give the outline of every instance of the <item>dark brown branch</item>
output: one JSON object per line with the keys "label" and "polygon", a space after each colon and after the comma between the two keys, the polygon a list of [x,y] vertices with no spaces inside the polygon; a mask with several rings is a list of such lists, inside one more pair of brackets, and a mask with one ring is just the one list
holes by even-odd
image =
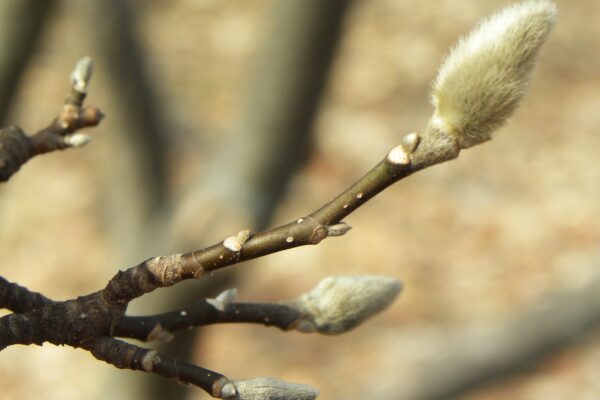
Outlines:
{"label": "dark brown branch", "polygon": [[31,291],[15,283],[10,282],[0,276],[0,309],[2,308],[10,310],[16,313],[24,313],[51,303],[53,302],[43,295],[39,293]]}
{"label": "dark brown branch", "polygon": [[247,231],[242,231],[215,245],[193,252],[153,258],[116,275],[108,284],[105,290],[105,296],[109,301],[128,302],[160,287],[171,286],[183,280],[198,278],[208,272],[244,261],[303,245],[316,244],[330,236],[338,236],[346,232],[349,227],[340,221],[375,195],[399,180],[423,168],[458,157],[459,150],[455,138],[443,132],[428,130],[421,140],[416,134],[410,134],[405,137],[403,145],[398,146],[390,151],[386,158],[349,188],[318,210],[306,217],[270,230],[252,235]]}
{"label": "dark brown branch", "polygon": [[95,340],[85,347],[98,359],[122,369],[140,370],[157,374],[167,378],[174,379],[182,383],[189,383],[201,388],[214,397],[221,397],[223,387],[230,382],[226,377],[218,373],[187,362],[160,355],[156,351],[146,349],[108,337],[102,337]]}
{"label": "dark brown branch", "polygon": [[81,107],[86,94],[73,88],[57,118],[47,127],[32,136],[27,136],[18,126],[12,126],[0,130],[0,182],[6,182],[24,164],[30,159],[37,155],[73,147],[78,147],[85,143],[78,143],[68,136],[76,131],[86,127],[95,126],[102,120],[103,114],[96,107]]}
{"label": "dark brown branch", "polygon": [[143,341],[155,340],[164,337],[170,338],[169,333],[200,326],[218,323],[252,323],[278,327],[285,331],[293,328],[296,321],[303,316],[302,312],[284,304],[260,303],[233,303],[227,306],[224,310],[220,311],[203,299],[181,309],[165,313],[149,316],[127,316],[122,319],[115,329],[114,336],[131,338]]}
{"label": "dark brown branch", "polygon": [[106,302],[100,291],[88,295],[60,302],[51,302],[33,310],[22,314],[10,314],[0,318],[0,350],[8,346],[16,344],[39,344],[47,342],[59,345],[68,345],[76,348],[83,347],[86,342],[92,339],[104,336],[111,336],[117,323],[123,316],[126,308],[125,304]]}
{"label": "dark brown branch", "polygon": [[[12,344],[40,344],[44,342],[88,349],[97,357],[122,368],[139,369],[148,353],[111,338],[119,326],[119,333],[125,336],[149,339],[158,334],[191,326],[195,323],[179,311],[178,315],[171,313],[148,320],[130,318],[120,325],[129,302],[160,287],[170,286],[186,279],[199,278],[209,271],[275,252],[307,244],[316,244],[327,237],[343,235],[350,227],[340,221],[388,186],[422,168],[454,158],[459,154],[455,141],[439,132],[426,131],[422,140],[415,134],[406,135],[403,144],[391,150],[385,159],[348,189],[321,208],[308,216],[271,230],[253,235],[248,231],[242,231],[208,248],[193,252],[149,259],[137,266],[116,274],[103,290],[76,299],[48,304],[24,314],[13,314],[0,318],[0,350]],[[198,302],[199,309],[194,316],[203,321],[271,323],[266,319],[274,317],[272,323],[284,329],[291,329],[302,317],[302,312],[290,313],[285,308],[244,305],[230,305],[223,308],[224,312],[203,311],[208,302]],[[217,397],[221,387],[214,382],[228,382],[219,379],[207,383],[206,379],[215,377],[212,372],[207,372],[199,367],[172,359],[159,357],[153,353],[151,366],[144,366],[144,370],[198,385]],[[150,332],[142,326],[142,322],[151,324]],[[232,383],[227,389],[236,390]]]}

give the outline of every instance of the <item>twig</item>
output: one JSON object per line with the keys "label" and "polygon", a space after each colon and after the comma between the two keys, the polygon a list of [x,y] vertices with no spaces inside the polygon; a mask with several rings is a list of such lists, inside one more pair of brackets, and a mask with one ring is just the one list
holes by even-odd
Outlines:
{"label": "twig", "polygon": [[[504,122],[518,103],[529,80],[534,59],[552,24],[555,9],[551,3],[540,1],[512,7],[481,25],[475,33],[457,47],[441,70],[436,81],[433,96],[435,111],[423,134],[410,133],[374,168],[345,191],[310,215],[274,229],[253,235],[245,229],[208,248],[183,254],[152,258],[114,276],[103,290],[67,301],[46,303],[25,313],[0,317],[0,350],[12,344],[40,344],[45,342],[87,349],[95,356],[120,368],[139,369],[197,385],[214,396],[230,399],[280,398],[313,399],[318,393],[310,388],[284,384],[271,380],[231,381],[219,374],[112,338],[122,321],[137,321],[124,318],[127,307],[132,300],[161,287],[166,287],[187,279],[199,278],[208,272],[244,261],[302,245],[317,244],[327,237],[344,235],[350,228],[342,220],[378,193],[399,180],[426,167],[456,158],[461,150],[490,139],[492,130]],[[399,293],[400,285],[387,283],[385,289],[379,291],[380,281],[369,278],[355,291],[353,278],[323,280],[313,291],[285,304],[302,314],[291,323],[299,330],[336,334],[350,329],[387,305]],[[81,107],[91,67],[84,59],[73,73],[73,92],[59,117],[53,124],[20,147],[17,132],[7,142],[16,146],[16,169],[32,155],[85,143],[84,137],[64,136],[92,121],[99,122],[99,111],[95,119]],[[236,306],[231,304],[234,292],[225,292],[216,298],[207,300],[199,307],[212,306],[221,317]],[[161,326],[161,321],[173,328],[189,325],[190,321],[180,321],[171,314],[159,318],[153,329]],[[141,336],[141,322],[124,332]],[[481,113],[475,112],[483,99],[488,102]],[[263,310],[255,310],[247,317],[255,319]],[[472,87],[463,91],[465,81]],[[499,72],[497,65],[505,69]]]}
{"label": "twig", "polygon": [[[196,365],[162,355],[155,351],[146,349],[108,337],[102,337],[83,347],[88,350],[98,359],[122,369],[140,370],[157,374],[167,378],[174,379],[179,382],[192,384],[203,389],[214,397],[223,397],[223,389],[231,392],[231,384],[226,377],[216,372],[208,370]],[[235,394],[235,388],[233,392],[227,394]]]}
{"label": "twig", "polygon": [[91,76],[91,59],[85,57],[77,65],[72,75],[73,80],[71,92],[66,99],[63,107],[57,118],[47,127],[32,136],[27,136],[18,126],[12,126],[0,130],[0,182],[7,181],[22,165],[35,156],[54,151],[74,147],[80,147],[88,143],[90,139],[87,135],[73,133],[83,128],[98,125],[104,116],[97,107],[82,107],[86,94],[86,88]]}
{"label": "twig", "polygon": [[306,333],[318,332],[322,334],[333,335],[343,333],[352,329],[367,319],[383,310],[393,302],[402,289],[401,283],[393,278],[377,276],[338,276],[325,278],[312,290],[295,299],[284,301],[276,304],[268,303],[232,303],[238,291],[234,289],[226,290],[214,299],[209,299],[198,301],[188,307],[167,313],[144,317],[124,317],[115,329],[114,335],[142,340],[170,340],[173,336],[170,332],[215,323],[254,323],[277,327],[284,331],[297,330]]}
{"label": "twig", "polygon": [[252,323],[278,327],[282,330],[286,331],[294,327],[294,322],[298,321],[304,314],[300,311],[284,304],[260,303],[232,303],[221,312],[206,300],[202,299],[186,307],[173,311],[156,315],[139,317],[127,316],[123,318],[115,330],[115,336],[136,339],[143,341],[160,340],[168,341],[174,336],[170,333],[195,327],[218,323]]}
{"label": "twig", "polygon": [[[126,303],[158,288],[171,286],[180,281],[199,278],[208,272],[245,261],[303,245],[314,245],[330,236],[338,236],[350,229],[341,220],[357,209],[374,196],[397,181],[423,168],[458,157],[459,149],[454,137],[437,130],[428,130],[425,136],[420,139],[418,144],[407,151],[404,145],[400,145],[390,151],[384,160],[349,188],[312,214],[276,228],[252,235],[247,231],[241,231],[237,234],[226,238],[221,242],[203,249],[187,253],[151,258],[134,267],[119,273],[109,282],[104,292],[107,301]],[[417,134],[411,133],[408,138],[414,138]]]}

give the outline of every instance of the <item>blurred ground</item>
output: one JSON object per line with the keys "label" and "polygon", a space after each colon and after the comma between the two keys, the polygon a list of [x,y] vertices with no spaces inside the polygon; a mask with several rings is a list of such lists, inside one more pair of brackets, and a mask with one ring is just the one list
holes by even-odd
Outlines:
{"label": "blurred ground", "polygon": [[[207,329],[196,363],[238,379],[267,375],[319,386],[322,399],[371,399],[373,383],[410,380],[420,358],[433,355],[424,345],[430,332],[492,322],[517,313],[552,288],[576,289],[598,270],[600,231],[600,167],[598,163],[600,114],[600,3],[588,0],[574,1],[558,0],[559,20],[541,56],[532,88],[518,112],[491,142],[463,153],[457,161],[426,170],[396,185],[347,219],[354,228],[348,235],[237,267],[246,277],[239,288],[241,301],[274,301],[299,295],[325,276],[339,274],[385,274],[403,279],[406,291],[392,308],[350,334],[334,338],[283,332],[254,326],[215,326]],[[495,0],[422,2],[403,0],[356,1],[347,22],[340,52],[317,125],[317,147],[310,163],[294,181],[275,221],[286,222],[315,209],[371,167],[408,132],[422,130],[429,116],[428,87],[448,47],[480,18],[508,2]],[[102,134],[111,130],[111,94],[106,91],[100,63],[90,90],[89,102],[99,105],[108,117],[93,133],[96,142],[84,149],[48,155],[31,161],[6,185],[0,186],[0,275],[59,300],[99,289],[123,265],[111,249],[107,224],[100,211],[103,193],[100,171],[119,150],[103,145]],[[208,144],[224,133],[235,114],[254,51],[260,39],[268,1],[231,2],[180,0],[140,3],[143,43],[172,128],[173,139],[180,144],[171,156],[173,165],[191,166],[210,151]],[[76,58],[97,52],[88,34],[95,22],[84,18],[79,1],[62,1],[24,79],[10,119],[31,133],[49,122],[59,108],[68,84],[67,76]],[[46,345],[42,348],[9,348],[0,354],[0,398],[45,399],[102,398],[109,368],[84,352]],[[469,399],[594,399],[600,391],[600,336],[596,334],[518,377],[465,397]],[[185,185],[186,171],[176,170],[173,185]],[[222,239],[217,237],[200,239],[205,244]],[[230,226],[233,233],[244,226]]]}

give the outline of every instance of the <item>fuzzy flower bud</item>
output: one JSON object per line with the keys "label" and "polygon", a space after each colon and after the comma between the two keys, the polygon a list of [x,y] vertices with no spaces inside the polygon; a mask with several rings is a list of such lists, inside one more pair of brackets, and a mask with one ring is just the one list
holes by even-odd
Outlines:
{"label": "fuzzy flower bud", "polygon": [[508,7],[480,23],[476,29],[454,47],[442,65],[433,84],[432,101],[435,111],[430,123],[430,129],[436,129],[453,135],[461,148],[467,148],[489,140],[493,131],[502,125],[517,107],[528,86],[536,57],[553,24],[556,12],[555,4],[547,0],[528,0]]}
{"label": "fuzzy flower bud", "polygon": [[74,69],[71,74],[71,82],[75,90],[81,93],[85,94],[89,83],[91,79],[93,68],[93,60],[89,57],[82,57],[77,63]]}
{"label": "fuzzy flower bud", "polygon": [[350,330],[374,315],[385,309],[393,302],[400,292],[402,287],[401,283],[397,279],[380,276],[342,276],[324,278],[312,291],[286,303],[291,306],[303,312],[305,316],[297,324],[296,329],[305,332],[317,332],[325,334],[339,334]]}
{"label": "fuzzy flower bud", "polygon": [[235,390],[231,390],[231,397],[224,393],[223,399],[228,400],[292,400],[313,400],[318,396],[319,392],[317,389],[309,385],[303,384],[291,383],[272,378],[265,377],[248,380],[240,380],[232,381],[231,385],[234,385]]}

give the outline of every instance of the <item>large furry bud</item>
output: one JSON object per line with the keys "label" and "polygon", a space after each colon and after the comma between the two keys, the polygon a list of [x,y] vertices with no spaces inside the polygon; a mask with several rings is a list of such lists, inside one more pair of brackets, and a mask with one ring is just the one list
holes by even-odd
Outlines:
{"label": "large furry bud", "polygon": [[467,148],[491,139],[491,132],[502,125],[517,107],[526,90],[531,77],[536,56],[552,26],[556,12],[555,4],[546,0],[529,0],[508,7],[480,23],[476,29],[454,47],[442,65],[433,84],[432,99],[435,111],[430,123],[430,129],[436,129],[450,134],[456,138],[460,148]]}

